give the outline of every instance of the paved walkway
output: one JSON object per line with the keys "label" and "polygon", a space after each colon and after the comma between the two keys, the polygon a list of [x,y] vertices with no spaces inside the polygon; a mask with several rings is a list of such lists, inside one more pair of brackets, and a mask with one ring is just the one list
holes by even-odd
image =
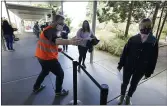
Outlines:
{"label": "paved walkway", "polygon": [[[16,50],[15,52],[11,52],[3,51],[2,54],[2,104],[5,105],[51,105],[66,104],[73,99],[72,73],[72,62],[62,54],[59,54],[59,60],[63,68],[65,73],[65,77],[63,86],[71,91],[68,96],[59,98],[55,96],[54,92],[55,86],[55,80],[56,80],[55,76],[51,73],[45,78],[44,84],[48,86],[43,91],[36,95],[32,94],[32,87],[41,69],[40,65],[34,56],[34,53],[37,39],[35,37],[32,33],[26,33],[22,36],[20,36],[20,41],[16,42],[14,46]],[[117,71],[116,67],[119,59],[107,53],[99,51],[95,51],[94,61],[93,65],[89,63],[90,58],[90,54],[88,52],[86,61],[87,65],[87,69],[90,74],[101,84],[105,83],[109,85],[110,89],[109,90],[108,101],[116,97],[120,94],[120,88],[121,82],[117,75]],[[167,75],[167,71],[163,71],[163,72],[159,74],[151,79],[143,83],[139,86],[132,99],[132,103],[136,105],[167,105],[167,81],[166,83]],[[100,94],[99,90],[86,75],[82,70],[81,73],[78,73],[78,99],[82,101],[84,105],[98,105],[100,101]],[[167,69],[167,46],[160,49],[159,57],[156,69],[154,75],[162,71],[163,70]],[[78,51],[76,46],[70,46],[69,49],[68,54],[74,58],[74,59],[78,59]],[[118,104],[116,99],[107,104],[112,105]]]}

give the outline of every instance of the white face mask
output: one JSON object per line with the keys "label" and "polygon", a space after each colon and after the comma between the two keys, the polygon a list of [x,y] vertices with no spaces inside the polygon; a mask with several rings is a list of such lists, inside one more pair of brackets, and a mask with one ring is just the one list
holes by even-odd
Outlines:
{"label": "white face mask", "polygon": [[61,25],[58,24],[56,27],[57,31],[57,37],[61,37],[61,32],[63,31],[63,27],[65,26]]}
{"label": "white face mask", "polygon": [[63,25],[57,25],[56,28],[58,31],[62,31],[63,29]]}

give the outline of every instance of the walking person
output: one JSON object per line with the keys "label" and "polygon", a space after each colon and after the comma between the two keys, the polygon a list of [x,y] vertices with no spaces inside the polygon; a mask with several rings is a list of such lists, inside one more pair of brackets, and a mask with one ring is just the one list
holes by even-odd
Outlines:
{"label": "walking person", "polygon": [[[152,28],[151,25],[152,24],[150,19],[149,18],[145,18],[147,19],[143,19],[139,24],[139,27],[140,33],[136,35],[131,37],[128,42],[125,46],[121,58],[120,56],[120,61],[117,68],[118,68],[119,72],[123,66],[123,82],[121,86],[121,96],[119,99],[119,103],[117,104],[121,105],[123,102],[125,97],[125,103],[126,105],[130,105],[131,103],[130,99],[135,91],[137,87],[139,82],[142,78],[144,75],[146,80],[148,78],[153,74],[157,62],[158,52],[158,43],[157,39],[153,36],[151,28]],[[125,95],[129,81],[130,83],[130,87],[126,97]],[[130,81],[131,78],[131,83]]]}
{"label": "walking person", "polygon": [[[63,39],[68,39],[68,34],[70,33],[70,29],[69,28],[66,24],[63,26],[63,30],[61,34]],[[67,53],[68,49],[68,45],[63,45],[63,51],[66,51]]]}
{"label": "walking person", "polygon": [[37,37],[38,38],[39,38],[40,32],[40,27],[39,29],[38,20],[35,24],[33,29]]}
{"label": "walking person", "polygon": [[13,32],[16,31],[14,27],[13,29],[11,25],[10,26],[7,20],[4,20],[2,26],[3,34],[5,38],[6,42],[6,43],[8,50],[13,51],[14,51],[13,46],[13,39],[14,41],[13,34],[14,36]]}
{"label": "walking person", "polygon": [[46,76],[51,72],[56,76],[56,91],[55,89],[56,96],[63,96],[68,95],[68,90],[63,89],[62,84],[63,86],[64,72],[58,60],[58,45],[79,45],[86,46],[87,44],[87,40],[85,40],[81,42],[81,40],[75,38],[69,39],[62,39],[61,36],[61,32],[63,29],[64,21],[64,17],[61,15],[53,15],[53,19],[52,24],[45,28],[40,35],[39,40],[38,40],[35,54],[42,68],[42,70],[37,79],[34,85],[33,90],[36,93],[42,90],[42,89],[46,87],[43,85],[41,85]]}
{"label": "walking person", "polygon": [[[84,40],[88,39],[87,40],[94,38],[96,38],[90,28],[89,23],[87,20],[85,20],[82,25],[82,28],[79,29],[76,36],[77,36],[78,39],[86,39]],[[87,52],[89,48],[88,47],[84,47],[79,45],[78,47],[79,55],[79,63],[80,65],[82,61],[82,64],[85,69],[86,68],[85,61]],[[80,67],[78,67],[78,70],[80,70]]]}

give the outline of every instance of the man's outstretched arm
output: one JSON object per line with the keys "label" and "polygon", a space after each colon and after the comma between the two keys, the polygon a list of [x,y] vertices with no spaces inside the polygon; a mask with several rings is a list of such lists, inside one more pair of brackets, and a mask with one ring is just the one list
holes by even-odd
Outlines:
{"label": "man's outstretched arm", "polygon": [[66,39],[58,38],[55,40],[55,44],[58,45],[80,45],[86,47],[86,46],[88,42],[88,40],[78,39],[76,39],[75,37],[71,39]]}

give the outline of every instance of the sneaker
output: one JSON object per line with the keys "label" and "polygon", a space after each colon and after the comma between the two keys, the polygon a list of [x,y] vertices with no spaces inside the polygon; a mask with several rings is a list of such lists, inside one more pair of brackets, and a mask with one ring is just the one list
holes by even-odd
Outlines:
{"label": "sneaker", "polygon": [[15,49],[11,49],[11,51],[15,51]]}
{"label": "sneaker", "polygon": [[126,96],[125,101],[125,105],[132,105],[131,100],[130,102],[130,97],[128,96]]}
{"label": "sneaker", "polygon": [[121,95],[118,100],[119,101],[118,105],[122,105],[123,102],[125,97],[124,95]]}
{"label": "sneaker", "polygon": [[85,69],[86,67],[86,65],[84,63],[82,64]]}
{"label": "sneaker", "polygon": [[41,85],[38,89],[34,89],[33,92],[36,93],[37,93],[43,90],[46,86],[45,85]]}
{"label": "sneaker", "polygon": [[68,95],[69,91],[64,89],[62,89],[62,91],[58,93],[56,93],[56,96],[64,96]]}
{"label": "sneaker", "polygon": [[7,50],[10,52],[14,52],[16,50],[12,49]]}

